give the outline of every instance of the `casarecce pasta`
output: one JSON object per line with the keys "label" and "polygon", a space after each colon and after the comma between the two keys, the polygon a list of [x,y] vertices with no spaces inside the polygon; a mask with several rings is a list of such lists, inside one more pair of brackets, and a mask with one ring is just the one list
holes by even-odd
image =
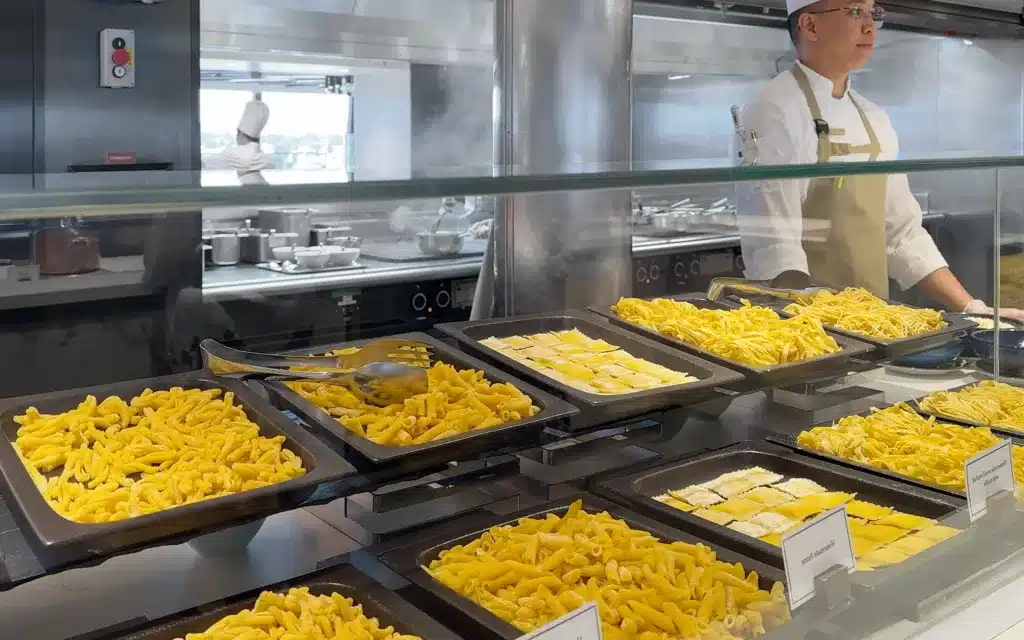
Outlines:
{"label": "casarecce pasta", "polygon": [[[63,517],[81,523],[97,523],[121,520],[207,499],[263,487],[305,474],[301,459],[284,446],[284,435],[271,438],[259,436],[259,426],[249,419],[242,408],[234,403],[234,394],[217,389],[205,390],[176,388],[164,391],[146,390],[128,402],[114,395],[101,402],[89,395],[76,409],[56,415],[41,414],[34,406],[14,419],[20,426],[14,446],[48,503]],[[59,476],[46,479],[41,475],[62,467]]]}
{"label": "casarecce pasta", "polygon": [[760,588],[756,572],[746,573],[742,565],[721,562],[707,545],[660,541],[648,532],[636,530],[606,513],[591,514],[583,511],[581,501],[574,502],[563,517],[550,514],[543,518],[524,518],[509,526],[493,527],[481,537],[445,551],[424,570],[436,580],[467,597],[526,633],[588,602],[597,602],[605,640],[672,640],[760,635],[788,621],[789,612],[782,583],[776,583],[769,592]]}

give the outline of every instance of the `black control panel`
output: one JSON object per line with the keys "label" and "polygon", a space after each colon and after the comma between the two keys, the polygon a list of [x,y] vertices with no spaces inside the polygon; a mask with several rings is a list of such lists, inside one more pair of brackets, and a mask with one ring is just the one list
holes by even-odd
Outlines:
{"label": "black control panel", "polygon": [[671,257],[667,255],[653,256],[637,257],[633,259],[633,293],[635,297],[648,298],[662,296],[668,294],[669,276],[669,271],[671,267]]}
{"label": "black control panel", "polygon": [[396,284],[365,288],[342,288],[282,296],[272,296],[256,300],[234,301],[219,305],[218,315],[225,318],[230,329],[215,336],[231,344],[252,350],[275,351],[304,348],[312,345],[372,338],[406,332],[428,330],[438,323],[467,320],[471,309],[476,278]]}
{"label": "black control panel", "polygon": [[705,251],[680,253],[669,256],[670,265],[666,286],[666,293],[672,295],[676,294],[706,291],[711,281],[718,277],[742,277],[744,269],[740,248],[736,247]]}

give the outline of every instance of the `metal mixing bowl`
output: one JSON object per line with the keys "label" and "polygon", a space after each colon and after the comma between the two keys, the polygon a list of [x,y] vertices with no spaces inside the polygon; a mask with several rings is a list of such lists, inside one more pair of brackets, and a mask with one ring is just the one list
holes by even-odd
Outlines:
{"label": "metal mixing bowl", "polygon": [[453,255],[457,254],[462,250],[464,242],[464,236],[454,231],[424,231],[417,234],[417,240],[419,248],[424,254],[432,256],[447,255]]}

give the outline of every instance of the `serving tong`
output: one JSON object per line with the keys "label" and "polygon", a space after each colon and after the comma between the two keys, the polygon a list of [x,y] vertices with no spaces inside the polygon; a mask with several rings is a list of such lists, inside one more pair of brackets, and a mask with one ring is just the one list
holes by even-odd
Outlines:
{"label": "serving tong", "polygon": [[370,342],[349,354],[322,356],[293,356],[257,353],[233,349],[211,339],[205,339],[200,345],[205,368],[215,376],[236,379],[308,380],[345,387],[366,403],[381,406],[403,403],[407,399],[426,392],[428,387],[427,370],[432,362],[430,346],[408,339],[384,339]]}
{"label": "serving tong", "polygon": [[728,277],[720,277],[712,280],[705,295],[708,300],[717,301],[723,298],[741,299],[741,294],[754,295],[761,295],[806,304],[810,302],[815,294],[828,288],[822,287],[811,287],[803,289],[786,289],[774,287],[759,281]]}

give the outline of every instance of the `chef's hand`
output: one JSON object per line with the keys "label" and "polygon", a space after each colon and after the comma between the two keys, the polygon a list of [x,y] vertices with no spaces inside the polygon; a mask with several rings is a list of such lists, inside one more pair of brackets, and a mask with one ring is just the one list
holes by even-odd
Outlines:
{"label": "chef's hand", "polygon": [[469,232],[475,239],[484,239],[488,238],[491,232],[493,221],[493,219],[487,219],[475,223],[469,227]]}
{"label": "chef's hand", "polygon": [[[994,315],[994,309],[981,300],[975,298],[963,309],[963,313],[985,315]],[[1000,317],[1020,321],[1024,321],[1024,310],[1009,308],[1000,308]]]}

